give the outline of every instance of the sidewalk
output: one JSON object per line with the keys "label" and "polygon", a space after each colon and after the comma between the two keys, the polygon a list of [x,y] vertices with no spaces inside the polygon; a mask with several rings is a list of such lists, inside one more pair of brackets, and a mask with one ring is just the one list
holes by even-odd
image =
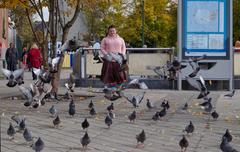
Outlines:
{"label": "sidewalk", "polygon": [[[230,129],[234,137],[231,143],[237,150],[240,150],[240,101],[240,91],[236,90],[236,95],[232,98],[227,98],[223,96],[226,92],[215,91],[209,94],[213,98],[212,102],[220,116],[217,121],[209,121],[209,117],[205,115],[197,104],[203,101],[195,99],[198,94],[196,91],[180,91],[158,90],[147,90],[144,99],[139,108],[135,109],[132,106],[126,99],[122,98],[114,102],[116,117],[113,121],[113,124],[109,130],[103,122],[107,113],[106,108],[111,102],[106,100],[101,93],[90,93],[88,88],[76,88],[74,95],[74,99],[76,106],[76,115],[71,119],[68,114],[69,101],[62,101],[58,103],[52,101],[37,109],[30,109],[23,106],[22,99],[12,100],[8,98],[0,99],[1,119],[1,150],[4,152],[31,152],[33,151],[23,139],[22,134],[18,133],[13,141],[9,141],[6,133],[8,128],[11,116],[18,112],[21,115],[25,115],[27,126],[34,136],[41,137],[45,144],[44,152],[77,152],[82,151],[80,140],[85,133],[81,127],[81,122],[87,117],[90,124],[88,131],[91,141],[87,150],[90,152],[175,152],[180,151],[179,141],[182,137],[182,131],[189,122],[191,120],[195,126],[195,133],[187,138],[189,142],[188,152],[220,152],[219,146],[221,141],[221,137],[224,133],[226,128]],[[163,120],[155,122],[151,120],[153,114],[161,109],[160,105],[164,98],[170,101],[170,109]],[[54,104],[59,111],[59,116],[61,120],[61,126],[59,129],[53,128],[52,119],[47,111]],[[6,88],[6,80],[0,80],[0,96],[19,93],[17,87],[13,88]],[[136,135],[140,133],[144,128],[147,138],[144,149],[136,148]],[[90,117],[88,107],[90,100],[93,100],[97,113],[95,118]],[[134,110],[137,112],[137,118],[135,123],[129,123],[127,116]],[[145,105],[148,97],[154,104],[156,108],[152,110],[148,110]],[[180,110],[186,101],[188,101],[190,108],[187,112]],[[26,82],[24,86],[31,82],[31,73],[25,73]],[[137,94],[143,90],[134,90],[128,89],[126,93]],[[69,76],[65,70],[60,77],[64,78]],[[60,93],[64,93],[66,88],[60,87]]]}

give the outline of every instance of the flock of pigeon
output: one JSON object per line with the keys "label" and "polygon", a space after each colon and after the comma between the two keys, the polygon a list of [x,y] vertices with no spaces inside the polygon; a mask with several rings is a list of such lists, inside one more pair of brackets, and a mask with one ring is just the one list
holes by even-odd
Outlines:
{"label": "flock of pigeon", "polygon": [[[19,81],[20,80],[22,81],[21,75],[23,74],[24,70],[22,69],[16,70],[12,72],[6,69],[2,69],[4,75],[7,77],[8,81],[7,86],[12,87],[16,86],[18,84],[19,89],[22,93],[26,99],[26,100],[23,105],[26,107],[38,108],[40,106],[45,105],[45,101],[46,95],[50,93],[52,87],[50,83],[52,78],[52,74],[57,72],[56,68],[58,63],[60,59],[60,57],[59,57],[52,59],[49,63],[50,70],[48,71],[44,71],[40,69],[35,69],[33,68],[34,73],[37,75],[37,80],[31,84],[27,89],[27,87],[23,87]],[[10,118],[16,122],[16,126],[14,126],[10,121],[9,129],[8,127],[7,134],[9,135],[10,139],[13,139],[15,134],[18,132],[23,134],[24,139],[28,142],[33,142],[34,137],[33,137],[31,133],[26,127],[25,119],[24,117],[16,116],[15,115]],[[43,149],[44,145],[44,144],[41,138],[39,137],[36,142],[32,145],[33,150],[37,152],[39,152]],[[17,126],[18,130],[14,130]]]}
{"label": "flock of pigeon", "polygon": [[[23,74],[23,70],[17,70],[13,72],[3,69],[3,73],[9,80],[6,86],[13,87],[19,84],[19,88],[27,100],[24,102],[24,106],[29,107],[37,108],[44,105],[47,97],[51,90],[51,86],[49,83],[51,80],[53,73],[57,72],[56,68],[59,61],[60,57],[52,59],[50,63],[50,71],[45,71],[38,69],[34,69],[34,73],[38,76],[37,80],[27,88],[21,86],[22,81],[20,76]],[[199,76],[200,81],[197,81],[195,78],[200,70],[200,67],[197,62],[205,58],[205,56],[197,58],[190,58],[188,62],[193,70],[186,78],[187,82],[196,89],[200,91],[197,99],[204,99],[203,103],[199,104],[205,112],[215,120],[218,120],[219,115],[214,108],[211,102],[212,98],[208,97],[210,93],[208,90],[204,80],[202,76]],[[41,152],[44,148],[44,142],[40,137],[33,143],[34,138],[31,133],[26,126],[25,118],[21,116],[15,115],[10,118],[16,122],[17,130],[14,129],[16,128],[10,121],[9,127],[7,131],[8,136],[13,140],[15,133],[22,133],[24,138],[28,142],[32,142],[32,149],[37,152]],[[137,116],[136,110],[142,102],[146,93],[145,91],[142,92],[136,95],[131,94],[121,90],[109,89],[103,89],[104,94],[106,99],[113,101],[123,98],[127,100],[132,105],[134,109],[132,113],[128,116],[129,122],[134,122],[136,120]],[[68,114],[72,117],[74,117],[76,110],[75,103],[73,99],[73,95],[75,83],[71,81],[65,84],[67,91],[64,97],[69,100]],[[183,135],[183,136],[179,143],[182,152],[186,152],[189,145],[186,135],[193,134],[195,127],[191,120],[190,122],[183,131],[187,133]],[[227,128],[225,133],[222,137],[222,141],[220,145],[220,149],[224,152],[238,152],[229,144],[232,140],[232,136]],[[155,112],[152,117],[152,121],[156,121],[161,120],[164,118],[171,107],[170,106],[169,101],[165,100],[161,104],[161,109]],[[88,133],[88,129],[90,125],[86,117],[81,125],[85,132],[84,136],[79,140],[84,150],[86,150],[91,141]],[[115,119],[114,106],[114,101],[106,108],[108,112],[104,120],[106,126],[110,129],[114,119]],[[175,60],[173,62],[169,63],[166,67],[172,74],[171,78],[175,78],[177,74],[182,68],[186,67],[186,65],[182,65],[179,61]],[[56,129],[60,126],[61,120],[58,114],[58,111],[54,105],[52,105],[49,110],[50,115],[54,117],[53,121],[53,125]],[[129,83],[127,84],[126,88],[131,88],[148,89],[147,85],[143,82],[138,79],[134,79]],[[146,134],[144,129],[137,136],[136,134],[137,146],[135,147],[143,147],[146,139]],[[89,114],[94,118],[97,114],[93,101],[91,100],[88,106],[89,110]],[[146,107],[149,109],[154,109],[155,106],[153,104],[148,98],[147,100]],[[188,103],[185,103],[182,110],[188,110]],[[235,94],[234,90],[231,94],[225,95],[231,97]]]}

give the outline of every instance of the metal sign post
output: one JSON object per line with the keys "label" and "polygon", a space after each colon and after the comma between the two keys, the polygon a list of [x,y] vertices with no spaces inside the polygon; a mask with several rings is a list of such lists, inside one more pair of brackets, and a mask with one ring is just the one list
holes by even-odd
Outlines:
{"label": "metal sign post", "polygon": [[[232,0],[179,0],[178,5],[178,44],[179,52],[178,56],[180,61],[188,60],[189,57],[198,57],[206,54],[206,58],[202,61],[199,62],[204,68],[200,70],[196,78],[201,75],[207,80],[229,80],[229,89],[232,90],[233,86],[233,64],[232,41]],[[178,83],[178,89],[181,90],[182,88],[182,80],[184,80],[186,76],[190,74],[192,70],[190,66],[186,67],[188,68],[183,69],[179,76]]]}

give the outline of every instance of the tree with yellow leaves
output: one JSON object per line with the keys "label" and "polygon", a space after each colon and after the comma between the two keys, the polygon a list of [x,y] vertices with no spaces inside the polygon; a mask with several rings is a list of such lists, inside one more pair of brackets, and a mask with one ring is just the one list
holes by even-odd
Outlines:
{"label": "tree with yellow leaves", "polygon": [[[61,13],[60,12],[59,4],[59,0],[2,0],[0,3],[0,7],[4,8],[8,8],[17,12],[13,15],[15,15],[16,19],[17,17],[21,17],[19,12],[15,11],[18,10],[23,11],[20,13],[26,16],[27,16],[28,22],[31,28],[31,30],[34,36],[34,39],[42,49],[43,63],[45,67],[48,67],[47,60],[48,62],[48,42],[49,38],[52,44],[51,53],[51,57],[54,57],[55,55],[56,50],[55,46],[57,40],[58,28],[61,28],[63,33],[62,34],[62,43],[63,43],[67,40],[67,36],[70,29],[76,20],[80,11],[82,8],[82,4],[80,0],[65,0],[65,1],[69,7],[70,5],[73,11],[74,10],[67,21],[63,18],[66,17]],[[61,67],[63,62],[64,56],[61,56],[60,63],[59,65],[58,63],[58,72],[54,74],[51,84],[52,84],[52,93],[56,94],[58,90],[58,84],[59,86]],[[43,28],[43,30],[35,30],[33,25],[32,16],[34,14],[38,14],[41,19],[41,24]],[[47,23],[44,19],[43,15],[43,7],[47,7],[49,11],[49,20]],[[67,22],[63,22],[64,19]],[[14,13],[14,11],[11,12]]]}

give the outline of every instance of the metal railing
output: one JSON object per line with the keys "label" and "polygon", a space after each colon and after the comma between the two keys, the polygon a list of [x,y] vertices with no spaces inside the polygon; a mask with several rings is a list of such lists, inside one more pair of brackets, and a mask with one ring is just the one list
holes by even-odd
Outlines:
{"label": "metal railing", "polygon": [[[132,53],[165,53],[169,54],[169,60],[171,61],[173,58],[173,56],[175,49],[176,48],[173,47],[169,48],[127,48],[126,50],[126,54],[128,62],[130,62],[128,61],[132,59],[129,59],[129,54]],[[80,58],[80,78],[82,79],[86,79],[87,77],[87,71],[86,66],[87,68],[86,64],[87,62],[86,60],[87,52],[90,51],[96,50],[100,50],[101,49],[87,48],[80,48],[79,51],[81,53]]]}

